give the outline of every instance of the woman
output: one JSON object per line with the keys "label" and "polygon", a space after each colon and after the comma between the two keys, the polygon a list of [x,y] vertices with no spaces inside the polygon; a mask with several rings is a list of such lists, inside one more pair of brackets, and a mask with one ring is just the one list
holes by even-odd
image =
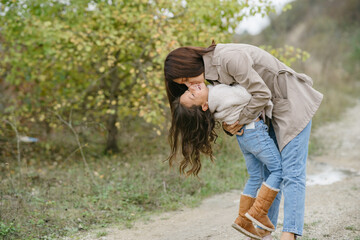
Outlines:
{"label": "woman", "polygon": [[[256,120],[270,99],[274,103],[270,128],[270,134],[276,142],[281,153],[284,202],[284,222],[281,240],[295,239],[297,235],[302,235],[304,220],[306,172],[306,163],[312,118],[319,107],[323,97],[321,93],[312,88],[312,79],[306,75],[296,72],[265,51],[252,45],[242,44],[213,44],[209,48],[194,47],[182,47],[170,52],[165,61],[164,70],[167,95],[171,106],[174,100],[185,92],[189,86],[207,81],[215,85],[221,83],[229,85],[237,83],[244,87],[251,95],[251,99],[241,112],[239,116],[239,121],[231,125],[223,125],[225,131],[231,134],[237,134],[244,124],[248,124]],[[281,194],[279,194],[270,209],[268,215],[275,227],[276,225]]]}

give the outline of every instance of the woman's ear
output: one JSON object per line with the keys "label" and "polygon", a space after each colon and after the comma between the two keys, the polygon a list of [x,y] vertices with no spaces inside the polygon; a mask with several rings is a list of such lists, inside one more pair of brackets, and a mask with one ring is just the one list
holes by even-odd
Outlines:
{"label": "woman's ear", "polygon": [[208,102],[206,102],[202,105],[202,109],[203,111],[207,111],[208,109]]}

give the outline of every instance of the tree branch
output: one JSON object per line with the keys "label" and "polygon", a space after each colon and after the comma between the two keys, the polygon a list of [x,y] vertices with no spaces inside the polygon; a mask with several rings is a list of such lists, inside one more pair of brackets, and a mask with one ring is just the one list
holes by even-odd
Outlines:
{"label": "tree branch", "polygon": [[49,112],[51,112],[57,116],[59,120],[63,123],[71,130],[74,135],[79,149],[82,157],[83,162],[89,174],[94,185],[97,186],[94,176],[89,166],[85,157],[84,151],[79,139],[79,136],[75,129],[73,128],[72,123],[72,109],[70,112],[69,118],[69,122],[65,121],[58,113],[51,111]]}

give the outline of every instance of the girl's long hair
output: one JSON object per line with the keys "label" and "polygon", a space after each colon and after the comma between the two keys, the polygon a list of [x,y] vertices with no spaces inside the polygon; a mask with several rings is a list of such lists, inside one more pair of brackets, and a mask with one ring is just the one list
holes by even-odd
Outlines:
{"label": "girl's long hair", "polygon": [[197,176],[201,168],[200,153],[202,153],[210,157],[211,161],[213,161],[212,143],[216,141],[217,135],[214,129],[216,122],[213,115],[209,110],[203,111],[200,106],[195,106],[188,108],[180,104],[179,98],[177,98],[173,101],[172,108],[172,124],[169,133],[169,141],[171,149],[170,157],[169,155],[168,160],[171,167],[179,151],[180,146],[181,144],[181,153],[183,158],[180,162],[179,171],[187,175],[187,176],[192,175]]}
{"label": "girl's long hair", "polygon": [[199,47],[181,47],[176,49],[169,53],[165,60],[164,65],[165,85],[168,99],[172,110],[172,103],[176,98],[181,96],[188,88],[183,84],[179,84],[173,81],[174,79],[181,78],[195,77],[200,75],[205,72],[204,62],[202,56],[214,50],[216,46],[214,40],[211,45],[207,48]]}

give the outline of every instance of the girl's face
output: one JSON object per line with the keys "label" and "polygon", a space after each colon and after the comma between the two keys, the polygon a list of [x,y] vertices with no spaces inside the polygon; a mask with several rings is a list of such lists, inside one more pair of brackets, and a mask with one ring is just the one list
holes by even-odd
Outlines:
{"label": "girl's face", "polygon": [[186,91],[181,95],[180,99],[180,103],[186,107],[190,108],[191,107],[195,105],[196,106],[201,106],[203,111],[206,111],[208,108],[208,93],[209,91],[204,82],[203,82],[199,84],[194,84],[189,86],[187,91]]}
{"label": "girl's face", "polygon": [[181,78],[174,79],[173,81],[179,84],[184,84],[189,88],[191,85],[204,83],[205,81],[204,75],[203,73],[201,74],[200,75],[195,77]]}

